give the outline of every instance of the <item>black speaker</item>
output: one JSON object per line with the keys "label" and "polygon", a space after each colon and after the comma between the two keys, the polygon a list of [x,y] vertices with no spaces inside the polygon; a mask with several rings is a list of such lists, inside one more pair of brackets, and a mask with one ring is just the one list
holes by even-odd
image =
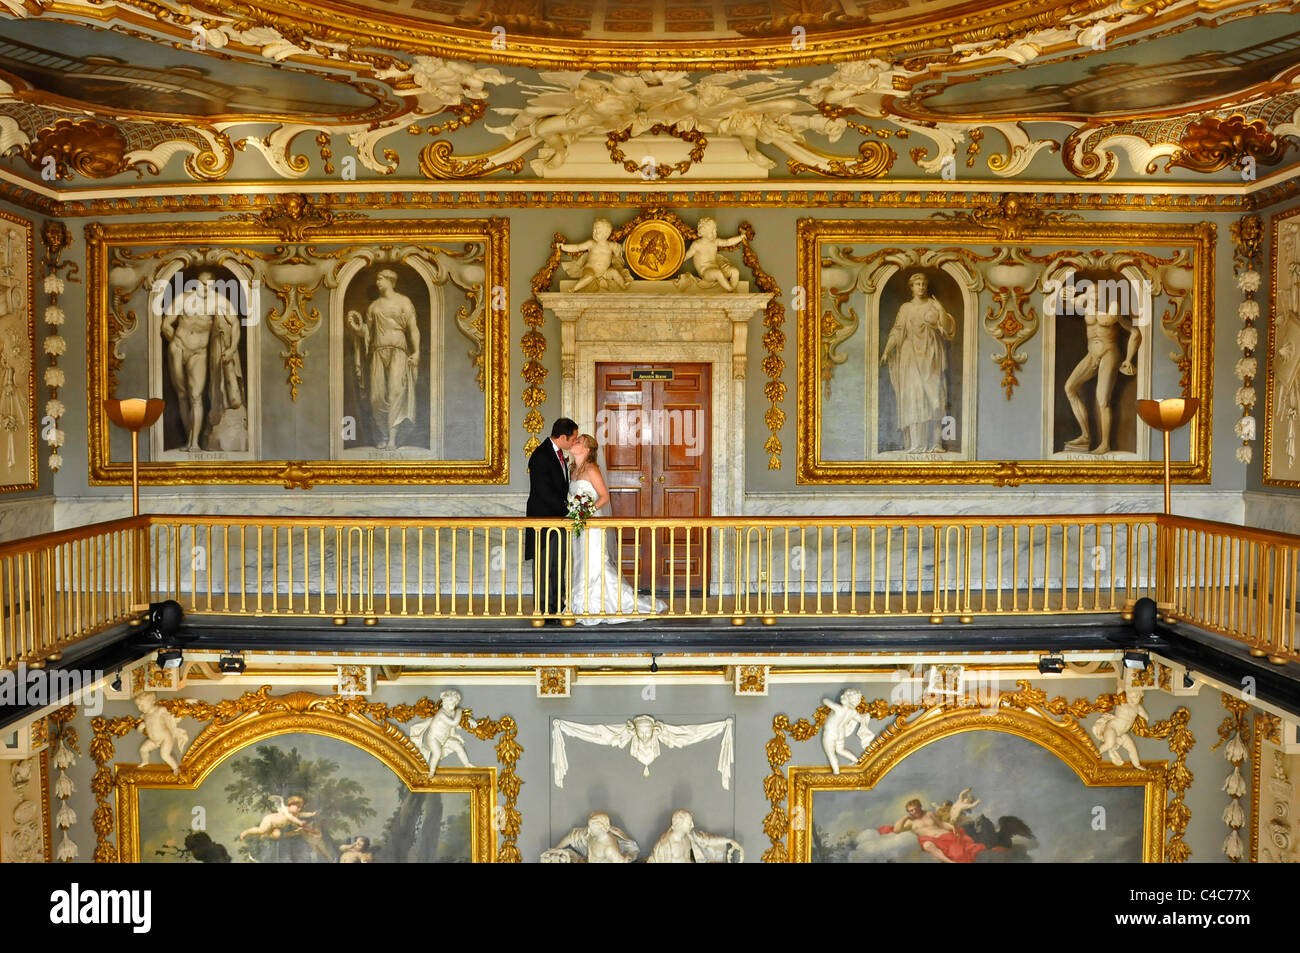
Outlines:
{"label": "black speaker", "polygon": [[1149,637],[1154,633],[1156,626],[1158,611],[1156,602],[1149,598],[1142,598],[1134,605],[1132,624],[1137,634],[1142,637]]}

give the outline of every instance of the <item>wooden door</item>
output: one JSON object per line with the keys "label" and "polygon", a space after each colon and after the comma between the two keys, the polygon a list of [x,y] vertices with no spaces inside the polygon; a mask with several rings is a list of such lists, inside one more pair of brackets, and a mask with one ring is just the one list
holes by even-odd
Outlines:
{"label": "wooden door", "polygon": [[680,522],[681,527],[652,533],[625,531],[620,541],[621,572],[647,590],[653,579],[656,592],[702,590],[707,566],[703,551],[705,533],[687,528],[694,520],[711,514],[711,364],[601,363],[596,365],[597,438],[602,439],[603,465],[615,518],[669,518]]}

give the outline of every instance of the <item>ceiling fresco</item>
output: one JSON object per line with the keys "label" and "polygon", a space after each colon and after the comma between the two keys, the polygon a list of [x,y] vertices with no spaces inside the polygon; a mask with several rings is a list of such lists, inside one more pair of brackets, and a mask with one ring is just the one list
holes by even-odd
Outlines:
{"label": "ceiling fresco", "polygon": [[[62,0],[50,10],[31,0],[0,0],[0,173],[49,189],[122,188],[141,182],[325,183],[343,178],[393,188],[416,182],[521,181],[620,185],[672,181],[807,183],[849,181],[1043,183],[1159,181],[1233,186],[1300,160],[1300,3],[1220,3],[1209,13],[1195,0],[1158,0],[1143,7],[1042,4],[979,3],[821,0],[680,5],[700,12],[674,20],[677,0],[628,5],[642,20],[619,14],[621,0],[585,4],[355,0],[298,7],[285,0],[226,9],[219,0],[188,6],[168,0]],[[615,22],[642,25],[620,31],[623,56],[638,55],[642,69],[613,69],[598,42]],[[670,23],[699,24],[687,63],[703,63],[708,69],[649,68],[691,32]],[[760,68],[778,40],[804,54],[779,68]],[[531,16],[551,25],[546,44],[522,42]],[[464,28],[456,58],[428,54]],[[730,34],[745,38],[747,61],[729,59]],[[474,30],[505,45],[480,56]],[[871,54],[848,58],[835,36]]]}

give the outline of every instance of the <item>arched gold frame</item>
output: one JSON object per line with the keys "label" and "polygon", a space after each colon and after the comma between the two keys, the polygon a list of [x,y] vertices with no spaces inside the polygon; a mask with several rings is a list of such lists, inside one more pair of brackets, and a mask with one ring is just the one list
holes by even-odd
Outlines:
{"label": "arched gold frame", "polygon": [[870,790],[898,764],[934,741],[961,733],[983,730],[998,731],[1033,741],[1063,760],[1088,787],[1144,786],[1143,859],[1149,863],[1164,863],[1164,832],[1166,824],[1166,761],[1144,761],[1142,769],[1102,761],[1081,725],[1072,719],[1057,722],[1032,710],[1024,711],[1005,707],[994,710],[977,708],[931,709],[910,722],[900,719],[883,732],[856,767],[844,768],[835,776],[828,766],[793,766],[789,769],[790,803],[788,826],[791,863],[811,862],[810,827],[813,816],[813,796],[816,791],[849,790]]}
{"label": "arched gold frame", "polygon": [[430,778],[426,764],[406,735],[391,724],[378,725],[361,717],[317,709],[308,711],[284,711],[245,715],[228,724],[213,723],[202,731],[184,757],[179,774],[173,775],[166,765],[117,765],[115,780],[122,862],[140,863],[139,790],[197,790],[213,770],[239,751],[255,743],[284,734],[309,733],[348,743],[376,758],[414,792],[469,793],[471,801],[471,854],[474,863],[491,863],[496,861],[496,846],[492,826],[497,768],[441,768]]}

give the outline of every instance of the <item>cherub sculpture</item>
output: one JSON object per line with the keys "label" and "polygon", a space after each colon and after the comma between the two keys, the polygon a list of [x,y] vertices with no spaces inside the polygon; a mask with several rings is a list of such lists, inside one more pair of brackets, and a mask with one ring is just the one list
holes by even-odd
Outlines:
{"label": "cherub sculpture", "polygon": [[744,851],[740,844],[733,839],[700,831],[695,828],[693,814],[687,810],[678,810],[673,813],[669,829],[659,838],[647,859],[647,863],[729,863],[735,854],[737,863],[744,863]]}
{"label": "cherub sculpture", "polygon": [[315,817],[318,812],[302,812],[306,801],[300,796],[291,796],[287,800],[276,794],[269,794],[274,810],[264,816],[259,824],[244,830],[238,837],[241,841],[250,836],[280,838],[286,828],[293,832],[293,828],[301,829],[306,827],[306,818]]}
{"label": "cherub sculpture", "polygon": [[1137,769],[1142,767],[1137,754],[1135,743],[1128,733],[1138,717],[1150,719],[1142,704],[1143,692],[1142,687],[1130,684],[1124,690],[1124,701],[1117,704],[1111,712],[1101,714],[1092,727],[1092,733],[1101,743],[1098,750],[1099,755],[1107,755],[1114,764],[1123,766],[1124,760],[1122,752],[1126,752],[1131,765]]}
{"label": "cherub sculpture", "polygon": [[636,860],[639,853],[639,845],[624,832],[612,824],[609,815],[603,812],[593,812],[589,817],[586,826],[574,828],[553,848],[546,850],[541,857],[542,863],[630,863]]}
{"label": "cherub sculpture", "polygon": [[455,690],[445,690],[440,695],[440,706],[433,716],[423,721],[413,724],[409,734],[412,742],[424,757],[429,767],[430,776],[434,775],[440,761],[450,753],[454,753],[464,767],[473,767],[468,758],[462,739],[456,732],[461,716],[461,694]]}
{"label": "cherub sculpture", "polygon": [[623,250],[620,242],[610,240],[612,225],[607,219],[601,218],[594,223],[591,240],[574,244],[562,243],[559,248],[566,253],[583,253],[576,262],[565,262],[561,265],[569,276],[579,278],[571,290],[577,293],[591,286],[593,290],[623,291],[633,279],[623,263]]}
{"label": "cherub sculpture", "polygon": [[858,712],[857,707],[862,700],[862,694],[855,689],[849,688],[841,692],[839,704],[823,697],[823,703],[831,709],[821,733],[822,746],[833,774],[839,775],[841,757],[850,764],[856,764],[859,758],[844,746],[848,736],[856,731],[859,742],[864,750],[876,736],[869,728],[869,716]]}
{"label": "cherub sculpture", "polygon": [[699,237],[687,248],[685,256],[693,262],[699,282],[693,282],[688,275],[686,283],[679,279],[679,285],[696,283],[704,287],[718,286],[727,293],[736,290],[739,277],[739,269],[719,253],[720,249],[734,246],[743,242],[743,235],[738,235],[725,239],[718,238],[716,221],[710,217],[700,219],[697,231]]}
{"label": "cherub sculpture", "polygon": [[170,767],[173,774],[179,774],[179,759],[183,757],[184,751],[189,739],[188,733],[180,726],[179,720],[157,701],[156,696],[150,692],[142,692],[135,696],[134,701],[142,716],[139,729],[146,737],[140,748],[140,766],[148,765],[153,751],[158,750],[162,761]]}

